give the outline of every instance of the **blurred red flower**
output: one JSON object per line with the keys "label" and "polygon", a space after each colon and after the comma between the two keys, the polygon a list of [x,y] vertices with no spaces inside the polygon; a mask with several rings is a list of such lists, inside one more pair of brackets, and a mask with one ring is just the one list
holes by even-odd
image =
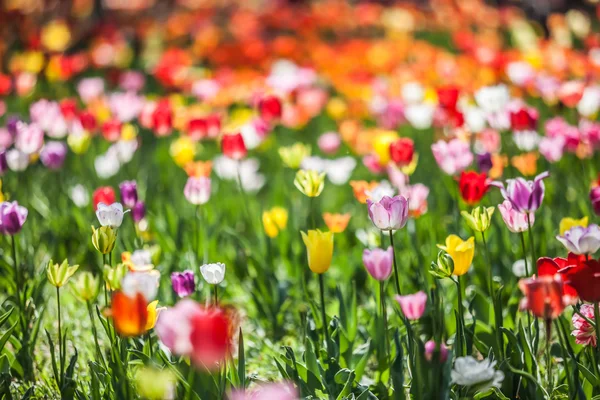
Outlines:
{"label": "blurred red flower", "polygon": [[227,134],[223,136],[221,144],[222,148],[223,154],[228,157],[236,160],[240,160],[246,156],[247,152],[243,137],[239,132],[234,134]]}
{"label": "blurred red flower", "polygon": [[474,205],[479,202],[489,189],[489,181],[485,173],[478,173],[474,171],[463,171],[460,176],[459,183],[459,189],[462,199],[469,205]]}
{"label": "blurred red flower", "polygon": [[105,204],[109,205],[115,202],[116,197],[113,188],[108,186],[103,186],[105,187],[100,187],[95,190],[93,194],[93,202],[94,210],[97,210],[97,205],[101,202]]}
{"label": "blurred red flower", "polygon": [[408,138],[399,138],[399,139],[391,143],[389,148],[390,152],[390,157],[396,164],[400,166],[404,166],[410,164],[413,159],[414,153],[414,143],[412,139]]}

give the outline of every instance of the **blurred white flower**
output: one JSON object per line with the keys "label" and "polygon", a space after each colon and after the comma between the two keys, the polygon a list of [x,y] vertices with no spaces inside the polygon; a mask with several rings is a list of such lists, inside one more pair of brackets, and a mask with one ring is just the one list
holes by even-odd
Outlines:
{"label": "blurred white flower", "polygon": [[267,85],[284,94],[290,93],[300,87],[312,85],[316,79],[316,75],[315,71],[309,68],[298,67],[296,64],[288,60],[280,60],[273,63],[271,69],[270,73],[266,80]]}
{"label": "blurred white flower", "polygon": [[29,156],[22,152],[17,149],[11,149],[6,152],[6,158],[7,164],[10,169],[14,171],[24,171],[29,164]]}
{"label": "blurred white flower", "polygon": [[519,150],[528,152],[536,149],[541,139],[541,138],[537,132],[532,130],[527,130],[525,131],[517,131],[513,132],[513,140]]}
{"label": "blurred white flower", "polygon": [[530,82],[535,76],[535,71],[532,66],[528,63],[524,61],[516,61],[508,64],[506,68],[506,73],[508,77],[512,83],[518,86],[523,86]]}
{"label": "blurred white flower", "polygon": [[109,178],[117,174],[121,166],[121,164],[115,152],[108,151],[106,154],[97,156],[94,162],[95,169],[97,174],[99,178],[104,179]]}
{"label": "blurred white flower", "polygon": [[600,108],[600,87],[596,86],[589,86],[584,89],[582,97],[577,105],[577,109],[580,114],[586,117],[590,117],[597,113]]}
{"label": "blurred white flower", "polygon": [[212,263],[208,264],[200,266],[200,271],[204,279],[210,284],[219,284],[223,281],[225,276],[226,268],[225,264],[221,263]]}
{"label": "blurred white flower", "polygon": [[97,206],[96,214],[99,221],[102,226],[108,226],[114,228],[118,228],[122,224],[124,213],[123,208],[121,203],[114,203],[110,205],[100,202]]}
{"label": "blurred white flower", "polygon": [[129,140],[120,140],[115,143],[109,148],[108,152],[113,152],[121,164],[124,164],[130,162],[138,147],[138,143],[136,139]]}
{"label": "blurred white flower", "polygon": [[505,107],[510,99],[510,95],[508,89],[504,84],[493,86],[486,86],[479,89],[475,94],[475,99],[478,105],[487,113],[496,113],[502,111]]}
{"label": "blurred white flower", "polygon": [[215,172],[218,177],[224,180],[237,180],[239,167],[242,186],[245,191],[252,192],[260,190],[264,185],[266,181],[264,175],[260,174],[258,171],[260,165],[258,160],[253,158],[237,161],[222,155],[215,157],[213,163],[213,167]]}
{"label": "blurred white flower", "polygon": [[328,179],[335,185],[341,185],[347,183],[357,164],[355,159],[349,156],[331,160],[322,158],[317,156],[304,157],[301,164],[301,168],[307,170],[313,170],[320,173],[325,172]]}
{"label": "blurred white flower", "polygon": [[380,243],[380,231],[375,229],[360,229],[356,231],[356,237],[365,247],[372,248],[379,247]]}
{"label": "blurred white flower", "polygon": [[77,90],[80,97],[83,102],[87,104],[89,102],[101,96],[104,92],[104,79],[99,77],[94,77],[92,78],[85,78],[80,81],[77,86]]}
{"label": "blurred white flower", "polygon": [[474,133],[478,133],[482,131],[486,128],[487,122],[485,113],[480,109],[476,107],[468,107],[463,113],[465,119],[465,123],[470,132]]}
{"label": "blurred white flower", "polygon": [[513,274],[517,277],[527,277],[525,265],[526,267],[526,261],[525,259],[521,259],[516,261],[515,261],[512,266],[512,270]]}
{"label": "blurred white flower", "polygon": [[153,268],[152,259],[152,254],[150,250],[144,249],[139,249],[134,251],[131,255],[130,259],[134,266],[138,268],[148,269],[149,270]]}
{"label": "blurred white flower", "polygon": [[129,297],[135,297],[138,293],[142,294],[147,302],[152,301],[156,296],[158,291],[160,274],[155,270],[148,272],[128,272],[123,279],[121,283],[121,291]]}
{"label": "blurred white flower", "polygon": [[88,192],[83,185],[77,184],[70,189],[70,196],[76,206],[80,208],[86,207],[89,203],[90,198]]}
{"label": "blurred white flower", "polygon": [[482,392],[493,387],[499,387],[504,379],[504,375],[502,371],[497,371],[494,369],[496,362],[486,359],[478,361],[470,355],[465,357],[459,357],[455,360],[454,367],[451,373],[452,382],[464,386],[468,386],[473,392]]}
{"label": "blurred white flower", "polygon": [[403,101],[408,104],[416,104],[422,102],[424,98],[425,92],[424,88],[420,83],[416,82],[408,82],[402,86],[401,91],[401,96]]}
{"label": "blurred white flower", "polygon": [[387,180],[382,180],[373,190],[365,192],[366,196],[373,202],[379,202],[384,196],[393,197],[395,194],[395,190],[392,186]]}
{"label": "blurred white flower", "polygon": [[406,119],[414,128],[421,129],[426,129],[431,127],[435,110],[435,107],[432,105],[423,103],[421,104],[417,104],[409,105],[405,108],[404,113]]}

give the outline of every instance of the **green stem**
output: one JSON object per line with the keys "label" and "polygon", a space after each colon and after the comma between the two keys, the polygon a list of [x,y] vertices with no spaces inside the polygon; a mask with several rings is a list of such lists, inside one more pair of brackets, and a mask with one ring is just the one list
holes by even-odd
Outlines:
{"label": "green stem", "polygon": [[329,334],[327,324],[327,320],[325,306],[325,294],[324,281],[323,274],[318,274],[319,280],[320,295],[321,303],[321,308],[323,328],[325,338],[326,342],[326,349],[329,350]]}
{"label": "green stem", "polygon": [[466,356],[466,344],[464,340],[464,306],[463,304],[462,293],[461,276],[457,276],[457,280],[455,282],[457,286],[457,296],[459,315],[461,327],[457,327],[457,333],[460,337],[458,338],[460,349],[458,350],[459,356]]}
{"label": "green stem", "polygon": [[552,380],[552,370],[551,353],[550,348],[551,350],[551,334],[552,320],[550,319],[545,320],[546,326],[546,351],[545,349],[546,357],[546,372],[547,376],[548,392],[552,392],[553,387]]}
{"label": "green stem", "polygon": [[242,197],[243,208],[247,218],[250,229],[252,230],[253,226],[252,219],[248,206],[248,201],[245,190],[244,189],[242,184],[241,173],[241,161],[238,161],[237,170],[237,178],[238,188]]}
{"label": "green stem", "polygon": [[24,297],[21,292],[21,286],[20,271],[18,265],[17,252],[15,236],[13,234],[11,237],[12,252],[13,266],[14,270],[17,301],[16,301],[19,312],[19,322],[21,326],[22,331],[22,335],[25,335],[26,323],[26,319],[24,313]]}
{"label": "green stem", "polygon": [[218,305],[218,285],[216,284],[214,285],[213,286],[213,294],[214,304],[215,306]]}
{"label": "green stem", "polygon": [[[523,256],[525,264],[525,269],[526,277],[530,277],[529,272],[527,256],[524,232],[520,232],[521,243]],[[529,310],[527,308],[526,312],[527,316],[527,330],[530,342],[531,342],[532,337],[531,328],[531,315]]]}
{"label": "green stem", "polygon": [[97,359],[101,360],[103,364],[105,364],[99,344],[97,331],[93,314],[93,311],[91,303],[90,304],[89,299],[86,303],[88,314],[90,318],[93,336],[96,349],[96,355]]}
{"label": "green stem", "polygon": [[495,319],[495,327],[496,339],[498,347],[499,352],[498,356],[501,361],[504,357],[504,346],[502,333],[501,329],[503,320],[502,315],[498,315],[502,308],[500,304],[499,308],[497,302],[497,297],[494,290],[493,281],[493,270],[489,250],[485,236],[485,232],[481,232],[482,240],[483,241],[488,268],[489,275],[488,276],[489,292],[492,299],[493,306],[494,310]]}
{"label": "green stem", "polygon": [[530,242],[530,249],[532,257],[532,266],[533,272],[536,276],[537,274],[537,262],[536,264],[537,259],[535,250],[535,246],[532,228],[530,214],[528,211],[527,215],[527,219],[528,227]]}
{"label": "green stem", "polygon": [[59,287],[56,287],[57,300],[58,318],[58,334],[59,342],[58,340],[59,352],[59,358],[60,374],[58,383],[60,388],[62,385],[62,380],[64,373],[64,353],[62,336],[61,319],[60,291]]}
{"label": "green stem", "polygon": [[200,205],[196,205],[195,216],[195,238],[194,242],[195,246],[195,255],[198,260],[199,260],[200,256],[199,257],[200,243],[200,218],[199,214],[200,210]]}
{"label": "green stem", "polygon": [[386,305],[385,296],[385,282],[380,280],[380,300],[381,312],[384,328],[384,338],[385,348],[386,354],[385,352],[386,365],[389,359],[390,351],[388,337],[388,325]]}
{"label": "green stem", "polygon": [[395,279],[395,283],[396,291],[398,295],[401,295],[401,292],[399,280],[399,274],[398,269],[395,252],[395,248],[393,238],[393,234],[392,230],[389,230],[390,244],[392,248],[393,254],[393,262]]}

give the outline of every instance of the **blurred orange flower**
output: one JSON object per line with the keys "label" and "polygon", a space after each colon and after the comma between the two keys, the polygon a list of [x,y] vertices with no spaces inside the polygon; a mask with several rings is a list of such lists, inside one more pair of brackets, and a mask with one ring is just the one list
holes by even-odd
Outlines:
{"label": "blurred orange flower", "polygon": [[512,166],[516,168],[522,175],[527,176],[532,176],[536,174],[537,170],[537,161],[540,156],[536,153],[531,152],[511,157],[511,162]]}
{"label": "blurred orange flower", "polygon": [[366,204],[367,197],[367,193],[373,190],[377,187],[379,183],[375,181],[368,182],[363,180],[359,181],[349,181],[351,188],[352,186],[353,193],[356,199],[362,204]]}
{"label": "blurred orange flower", "polygon": [[348,224],[351,217],[349,213],[342,214],[336,213],[332,213],[324,212],[323,217],[325,223],[331,232],[336,233],[341,233],[346,229]]}
{"label": "blurred orange flower", "polygon": [[193,177],[210,177],[212,169],[212,161],[208,160],[209,161],[200,161],[190,162],[185,165],[184,169],[188,176]]}

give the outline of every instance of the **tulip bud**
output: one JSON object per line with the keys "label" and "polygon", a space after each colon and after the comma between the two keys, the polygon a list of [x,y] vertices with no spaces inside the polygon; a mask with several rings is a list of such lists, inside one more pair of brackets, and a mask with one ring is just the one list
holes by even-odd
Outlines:
{"label": "tulip bud", "polygon": [[102,254],[107,254],[111,252],[114,248],[116,241],[117,234],[115,230],[109,226],[103,226],[97,229],[92,227],[93,234],[92,235],[92,242],[95,248]]}
{"label": "tulip bud", "polygon": [[121,283],[123,279],[128,272],[128,267],[124,264],[119,264],[113,268],[107,265],[104,266],[104,279],[107,284],[111,290],[119,290],[121,287]]}
{"label": "tulip bud", "polygon": [[60,264],[54,264],[51,259],[49,263],[46,270],[48,279],[53,286],[59,288],[65,285],[73,274],[75,273],[79,266],[77,265],[69,266],[67,258]]}
{"label": "tulip bud", "polygon": [[598,186],[591,189],[589,196],[592,203],[593,209],[596,215],[600,215],[600,186]]}
{"label": "tulip bud", "polygon": [[[433,356],[436,350],[436,345],[435,341],[431,340],[425,343],[425,357],[430,363],[433,359]],[[443,363],[447,360],[448,356],[448,349],[444,343],[440,343],[439,352],[439,361]]]}
{"label": "tulip bud", "polygon": [[67,138],[67,143],[71,149],[75,154],[82,154],[86,152],[91,142],[91,136],[86,133],[72,133]]}
{"label": "tulip bud", "polygon": [[294,145],[287,147],[280,147],[278,151],[281,159],[285,166],[292,169],[298,169],[303,161],[306,157],[310,156],[311,151],[311,147],[302,143],[295,143]]}
{"label": "tulip bud", "polygon": [[448,253],[444,251],[440,251],[437,257],[437,261],[432,261],[429,272],[434,276],[439,279],[450,277],[454,271],[454,262],[452,258]]}
{"label": "tulip bud", "polygon": [[494,207],[486,207],[480,206],[475,208],[469,213],[465,211],[462,211],[461,214],[466,221],[469,227],[474,230],[478,232],[484,232],[490,227],[491,221],[491,217],[495,209]]}
{"label": "tulip bud", "polygon": [[319,173],[313,170],[299,170],[296,175],[294,182],[294,185],[304,194],[309,197],[318,197],[321,193],[324,187],[324,183],[325,173]]}
{"label": "tulip bud", "polygon": [[91,272],[86,271],[80,273],[77,278],[73,283],[72,288],[76,296],[80,299],[85,302],[91,301],[95,299],[98,293],[99,289],[99,284],[100,282],[98,277],[94,276]]}

